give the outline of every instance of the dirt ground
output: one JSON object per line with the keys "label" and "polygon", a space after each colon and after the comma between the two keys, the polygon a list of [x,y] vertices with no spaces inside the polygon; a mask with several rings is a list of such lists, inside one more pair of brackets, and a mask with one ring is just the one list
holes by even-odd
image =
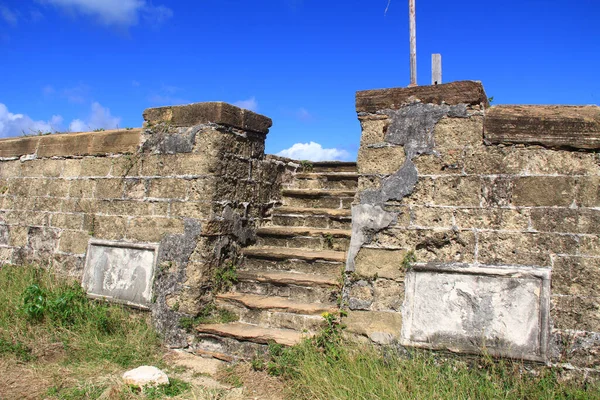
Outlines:
{"label": "dirt ground", "polygon": [[[102,388],[99,396],[82,394],[82,399],[91,398],[106,400],[129,399],[145,399],[143,394],[124,393],[121,377],[124,371],[109,365],[90,368],[80,364],[75,369],[65,363],[64,355],[58,350],[38,359],[34,362],[22,362],[12,359],[0,359],[0,400],[27,400],[56,399],[52,392],[52,388],[98,387]],[[248,400],[252,399],[269,400],[281,400],[285,399],[282,381],[263,372],[253,371],[249,364],[241,364],[232,366],[219,360],[204,358],[181,351],[170,351],[165,354],[166,372],[170,378],[176,378],[192,384],[191,390],[171,399]],[[103,372],[98,374],[99,369]]]}

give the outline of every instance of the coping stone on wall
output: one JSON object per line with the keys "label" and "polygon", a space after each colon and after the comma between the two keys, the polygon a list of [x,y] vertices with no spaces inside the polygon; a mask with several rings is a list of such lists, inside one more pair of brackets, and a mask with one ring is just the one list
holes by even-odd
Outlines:
{"label": "coping stone on wall", "polygon": [[146,109],[143,114],[144,120],[148,123],[157,123],[166,122],[178,127],[186,127],[209,123],[213,123],[228,126],[239,129],[267,134],[272,124],[272,120],[265,116],[222,102],[204,102],[178,106],[170,106]]}
{"label": "coping stone on wall", "polygon": [[564,148],[589,150],[600,149],[600,107],[596,106],[511,106],[495,106],[488,109],[486,113],[484,125],[484,140],[489,144],[521,144],[540,145],[551,148]]}
{"label": "coping stone on wall", "polygon": [[412,87],[406,88],[396,88],[358,91],[356,94],[356,111],[359,113],[375,113],[382,110],[389,109],[397,109],[406,104],[418,101],[423,103],[455,105],[459,104],[476,105],[482,104],[488,106],[489,104],[482,83],[477,81],[458,81],[445,84]]}

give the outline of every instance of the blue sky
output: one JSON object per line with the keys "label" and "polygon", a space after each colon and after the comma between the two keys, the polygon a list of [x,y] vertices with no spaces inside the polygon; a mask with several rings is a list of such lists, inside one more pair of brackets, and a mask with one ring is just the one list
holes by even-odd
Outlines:
{"label": "blue sky", "polygon": [[[361,133],[354,107],[354,95],[357,90],[406,86],[409,80],[408,43],[408,0],[391,0],[387,14],[383,13],[389,0],[259,0],[0,0],[0,138],[40,130],[76,131],[102,128],[142,126],[142,111],[147,107],[205,101],[224,101],[237,104],[271,117],[275,123],[267,139],[267,153],[276,153],[297,146],[286,154],[301,158],[355,159]],[[493,96],[496,104],[600,104],[600,0],[505,0],[501,1],[445,0],[417,0],[417,43],[419,84],[429,84],[431,52],[443,54],[443,82],[468,79],[482,80],[488,96]]]}

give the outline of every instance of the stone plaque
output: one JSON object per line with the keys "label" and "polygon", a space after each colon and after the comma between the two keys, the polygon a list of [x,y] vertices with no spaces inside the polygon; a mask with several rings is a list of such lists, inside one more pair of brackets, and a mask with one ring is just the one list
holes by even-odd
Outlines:
{"label": "stone plaque", "polygon": [[82,284],[90,297],[100,298],[141,308],[148,309],[152,299],[152,288],[158,248],[158,244],[141,244],[91,240],[88,247]]}
{"label": "stone plaque", "polygon": [[545,269],[480,266],[470,266],[458,264],[431,265],[414,267],[406,276],[406,295],[403,307],[403,322],[401,338],[402,345],[438,349],[445,349],[456,352],[478,353],[485,352],[494,355],[537,361],[545,361],[548,336],[548,322],[550,290],[550,270]]}

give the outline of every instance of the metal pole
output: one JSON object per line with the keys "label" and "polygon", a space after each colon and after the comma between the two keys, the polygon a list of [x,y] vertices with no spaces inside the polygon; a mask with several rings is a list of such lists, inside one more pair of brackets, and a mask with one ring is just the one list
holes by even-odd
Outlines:
{"label": "metal pole", "polygon": [[409,0],[409,15],[410,37],[410,82],[409,87],[417,86],[417,81],[416,48],[416,13],[415,0]]}

